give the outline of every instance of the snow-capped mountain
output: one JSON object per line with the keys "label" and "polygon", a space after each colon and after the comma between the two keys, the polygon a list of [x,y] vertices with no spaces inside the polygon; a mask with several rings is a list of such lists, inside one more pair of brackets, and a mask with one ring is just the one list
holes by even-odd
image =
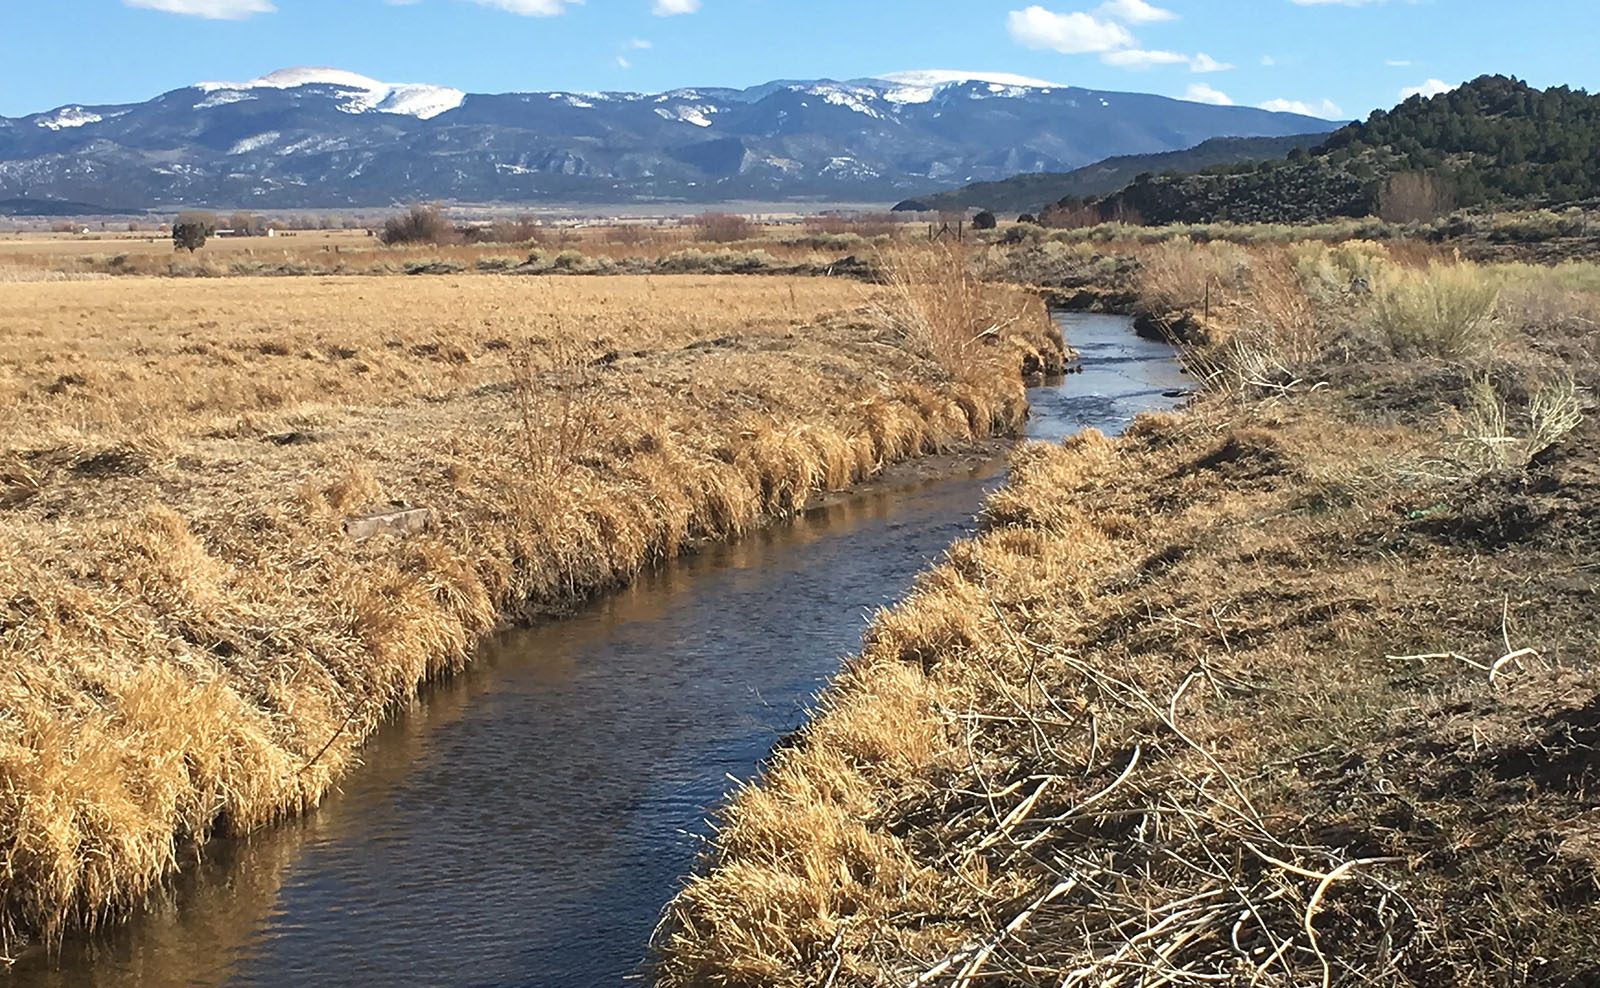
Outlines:
{"label": "snow-capped mountain", "polygon": [[0,197],[276,208],[367,206],[431,198],[484,202],[778,199],[891,200],[932,187],[1003,178],[1021,172],[1069,170],[1113,155],[1176,150],[1216,136],[1277,136],[1330,130],[1327,120],[1240,107],[1221,107],[1138,94],[1098,92],[1010,74],[925,70],[850,81],[779,81],[745,89],[693,88],[660,93],[532,92],[491,95],[420,83],[390,83],[332,68],[289,68],[245,82],[203,82],[130,106],[69,105],[23,118],[0,118]]}
{"label": "snow-capped mountain", "polygon": [[246,83],[202,82],[192,87],[212,95],[195,106],[205,108],[256,99],[255,90],[296,90],[307,88],[313,91],[307,95],[322,95],[330,91],[338,93],[339,108],[348,114],[375,111],[402,114],[426,120],[460,106],[467,95],[461,90],[427,84],[385,83],[345,70],[316,67],[298,67],[279,70]]}

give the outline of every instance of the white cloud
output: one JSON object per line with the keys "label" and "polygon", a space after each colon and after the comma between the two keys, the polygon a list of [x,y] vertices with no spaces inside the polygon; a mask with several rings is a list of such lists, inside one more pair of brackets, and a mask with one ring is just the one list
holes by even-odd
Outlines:
{"label": "white cloud", "polygon": [[1272,55],[1262,55],[1259,63],[1264,67],[1273,67],[1277,65],[1277,61]]}
{"label": "white cloud", "polygon": [[1196,73],[1207,73],[1225,71],[1235,68],[1234,64],[1221,62],[1204,53],[1198,53],[1189,60],[1191,70]]}
{"label": "white cloud", "polygon": [[1007,23],[1008,32],[1017,43],[1032,49],[1049,49],[1068,54],[1108,52],[1118,49],[1133,47],[1136,43],[1134,36],[1120,24],[1082,12],[1056,13],[1036,4],[1019,11],[1010,11]]}
{"label": "white cloud", "polygon": [[653,15],[661,17],[696,13],[700,8],[701,4],[700,0],[652,0],[651,8]]}
{"label": "white cloud", "polygon": [[631,50],[648,50],[654,47],[650,40],[633,38],[624,43],[624,48]]}
{"label": "white cloud", "polygon": [[1385,65],[1391,67],[1410,67],[1414,63],[1410,60],[1393,59],[1385,61]]}
{"label": "white cloud", "polygon": [[1458,87],[1435,78],[1431,78],[1419,85],[1402,88],[1399,95],[1402,101],[1418,95],[1429,98],[1453,91]]}
{"label": "white cloud", "polygon": [[1343,110],[1332,101],[1325,98],[1319,101],[1310,103],[1302,101],[1275,98],[1259,104],[1260,108],[1276,112],[1285,112],[1330,119],[1342,118]]}
{"label": "white cloud", "polygon": [[1099,13],[1107,17],[1134,24],[1140,24],[1174,20],[1179,16],[1167,9],[1156,7],[1143,0],[1108,0],[1099,7]]}
{"label": "white cloud", "polygon": [[1101,54],[1101,60],[1106,64],[1127,69],[1140,70],[1147,69],[1153,66],[1188,62],[1189,58],[1181,53],[1159,50],[1121,49]]}
{"label": "white cloud", "polygon": [[632,63],[625,57],[620,55],[616,57],[616,62],[618,66],[624,69],[628,69],[632,67]]}
{"label": "white cloud", "polygon": [[473,0],[480,5],[495,8],[523,16],[554,16],[564,13],[569,3],[582,3],[582,0]]}
{"label": "white cloud", "polygon": [[1194,73],[1209,73],[1229,70],[1235,68],[1232,64],[1220,62],[1203,53],[1192,56],[1166,50],[1151,50],[1128,48],[1102,53],[1100,57],[1103,63],[1117,67],[1135,70],[1142,70],[1161,65],[1187,64]]}
{"label": "white cloud", "polygon": [[259,13],[273,13],[277,9],[271,0],[124,0],[125,5],[209,19],[242,20]]}
{"label": "white cloud", "polygon": [[1184,99],[1190,101],[1222,106],[1229,106],[1234,105],[1234,101],[1226,94],[1204,83],[1191,83],[1187,89]]}

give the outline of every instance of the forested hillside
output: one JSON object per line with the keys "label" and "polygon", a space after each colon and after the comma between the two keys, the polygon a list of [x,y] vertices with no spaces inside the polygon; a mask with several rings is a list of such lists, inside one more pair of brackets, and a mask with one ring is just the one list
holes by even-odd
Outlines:
{"label": "forested hillside", "polygon": [[[1124,189],[1091,204],[1101,217],[1135,217],[1147,223],[1230,221],[1245,222],[1301,222],[1384,213],[1403,219],[1479,205],[1550,206],[1600,195],[1600,97],[1563,86],[1541,91],[1509,76],[1483,76],[1449,93],[1429,98],[1417,97],[1338,130],[1310,152],[1293,151],[1283,160],[1219,167],[1185,175],[1140,175]],[[1058,205],[1057,215],[1076,215],[1084,204],[1070,199]]]}
{"label": "forested hillside", "polygon": [[975,183],[951,190],[916,197],[898,204],[895,210],[954,210],[975,208],[1004,213],[1036,212],[1043,206],[1069,196],[1102,196],[1118,191],[1142,173],[1190,172],[1218,165],[1248,163],[1281,159],[1294,149],[1314,147],[1328,136],[1326,131],[1281,137],[1216,137],[1184,150],[1149,154],[1115,156],[1069,172],[1040,172],[1023,174],[997,181]]}

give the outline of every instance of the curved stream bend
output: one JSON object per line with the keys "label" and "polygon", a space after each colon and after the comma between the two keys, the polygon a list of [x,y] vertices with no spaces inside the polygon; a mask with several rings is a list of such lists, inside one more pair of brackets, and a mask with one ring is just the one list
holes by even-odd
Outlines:
{"label": "curved stream bend", "polygon": [[[996,461],[963,476],[846,499],[794,522],[672,564],[566,620],[508,633],[489,644],[468,674],[438,688],[370,740],[360,769],[314,814],[244,841],[217,842],[167,897],[133,923],[90,943],[69,943],[56,963],[30,957],[0,979],[0,988],[170,988],[174,986],[601,986],[621,984],[636,968],[661,906],[693,864],[705,817],[736,778],[749,778],[776,738],[800,724],[807,701],[859,641],[868,612],[901,596],[919,570],[970,529],[981,495],[1004,477]],[[1060,318],[1084,370],[1034,392],[1030,438],[1057,439],[1089,426],[1115,433],[1142,409],[1173,406],[1186,384],[1169,348],[1137,338],[1126,318],[1067,315]]]}

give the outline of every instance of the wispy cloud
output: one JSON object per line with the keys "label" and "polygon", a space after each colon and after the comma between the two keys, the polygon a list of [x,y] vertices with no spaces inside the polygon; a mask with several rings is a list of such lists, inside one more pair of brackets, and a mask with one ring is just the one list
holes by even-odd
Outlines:
{"label": "wispy cloud", "polygon": [[1234,105],[1234,101],[1225,93],[1206,84],[1196,82],[1188,86],[1184,99],[1191,101],[1223,106],[1229,106]]}
{"label": "wispy cloud", "polygon": [[651,10],[654,15],[660,17],[697,13],[701,6],[701,0],[652,0]]}
{"label": "wispy cloud", "polygon": [[1189,59],[1191,70],[1197,73],[1208,73],[1226,71],[1236,68],[1233,64],[1221,62],[1202,52]]}
{"label": "wispy cloud", "polygon": [[565,11],[568,5],[581,4],[584,0],[472,0],[480,5],[494,8],[524,16],[536,16],[540,17],[561,15]]}
{"label": "wispy cloud", "polygon": [[1232,64],[1220,62],[1205,53],[1190,56],[1175,51],[1128,48],[1104,52],[1100,57],[1103,63],[1117,67],[1135,70],[1141,70],[1163,65],[1187,64],[1194,73],[1207,73],[1225,71],[1235,68]]}
{"label": "wispy cloud", "polygon": [[276,12],[277,8],[271,0],[123,0],[127,6],[149,9],[209,19],[228,20],[243,20],[256,14]]}
{"label": "wispy cloud", "polygon": [[1122,49],[1101,54],[1101,61],[1111,66],[1140,70],[1159,65],[1185,63],[1189,61],[1189,57],[1176,52],[1159,50]]}

